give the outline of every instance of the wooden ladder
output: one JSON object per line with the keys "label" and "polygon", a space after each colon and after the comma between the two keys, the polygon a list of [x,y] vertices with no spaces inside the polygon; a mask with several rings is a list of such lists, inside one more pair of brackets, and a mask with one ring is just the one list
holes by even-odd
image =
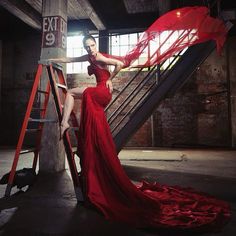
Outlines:
{"label": "wooden ladder", "polygon": [[[50,63],[46,61],[45,62],[39,63],[37,71],[31,93],[27,107],[19,138],[18,141],[12,166],[10,171],[7,185],[5,193],[5,197],[9,197],[11,193],[11,190],[14,185],[14,180],[19,159],[21,155],[30,152],[34,153],[32,168],[35,172],[40,148],[43,127],[46,122],[56,122],[61,123],[63,114],[63,107],[62,100],[64,100],[67,92],[67,88],[66,81],[64,76],[63,71],[61,66],[55,63]],[[75,154],[73,151],[69,133],[65,132],[63,136],[63,141],[65,149],[67,159],[73,183],[76,196],[78,201],[83,201],[83,197],[82,192],[80,186],[79,178],[75,161]],[[52,93],[54,101],[58,118],[58,120],[47,119],[45,118],[50,94]],[[27,150],[22,150],[23,144],[25,139],[25,135],[32,132],[36,132],[36,143],[34,148]],[[40,81],[42,77],[43,68],[46,68],[47,73],[49,81],[48,82],[45,91],[40,90]],[[75,135],[78,141],[78,130],[79,126],[74,112],[72,112],[70,116],[71,121],[74,128]],[[44,95],[44,100],[42,103],[42,107],[33,107],[36,97],[37,92]],[[39,110],[40,118],[31,118],[32,111]],[[28,128],[29,122],[34,122],[38,123],[38,127],[33,129]],[[61,93],[58,91],[61,90]]]}

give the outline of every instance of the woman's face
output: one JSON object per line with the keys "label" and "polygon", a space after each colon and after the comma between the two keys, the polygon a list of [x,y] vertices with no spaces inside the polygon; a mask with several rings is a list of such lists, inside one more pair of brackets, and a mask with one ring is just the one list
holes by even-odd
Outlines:
{"label": "woman's face", "polygon": [[97,52],[97,49],[96,42],[93,42],[95,41],[91,39],[87,39],[84,44],[84,47],[88,54],[91,55],[96,56]]}

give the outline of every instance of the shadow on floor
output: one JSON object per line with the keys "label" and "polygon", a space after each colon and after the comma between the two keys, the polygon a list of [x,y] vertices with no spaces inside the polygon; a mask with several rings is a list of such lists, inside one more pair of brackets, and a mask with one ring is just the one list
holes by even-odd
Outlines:
{"label": "shadow on floor", "polygon": [[[86,236],[106,235],[113,236],[147,236],[151,235],[162,236],[183,236],[202,235],[201,233],[185,232],[168,232],[168,231],[136,229],[120,223],[107,221],[102,215],[95,210],[78,204],[74,192],[71,180],[66,171],[56,174],[40,174],[35,183],[28,191],[16,193],[8,199],[4,198],[0,198],[0,236],[22,236],[73,236],[77,235]],[[236,180],[232,179],[216,178],[216,177],[178,173],[163,171],[147,168],[124,166],[125,169],[130,178],[134,181],[146,180],[151,181],[157,180],[162,183],[173,185],[180,185],[184,187],[190,186],[200,190],[214,195],[230,202],[233,209],[235,209],[236,192],[235,187]],[[220,233],[207,233],[203,235],[231,236],[236,235],[235,223],[236,223],[234,211],[232,219],[223,229]]]}

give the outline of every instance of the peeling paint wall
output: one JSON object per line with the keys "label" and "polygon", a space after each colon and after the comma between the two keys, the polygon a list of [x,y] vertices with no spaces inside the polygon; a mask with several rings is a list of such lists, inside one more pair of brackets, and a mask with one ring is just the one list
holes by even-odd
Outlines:
{"label": "peeling paint wall", "polygon": [[228,86],[226,64],[226,51],[224,50],[223,54],[220,56],[214,51],[196,71],[182,88],[171,98],[166,98],[160,105],[154,114],[156,123],[155,130],[155,134],[156,146],[166,146],[170,147],[177,146],[194,146],[198,147],[211,146],[230,146],[229,114],[228,107]]}
{"label": "peeling paint wall", "polygon": [[[15,41],[13,40],[3,41],[2,56],[3,60],[2,67],[2,98],[1,129],[1,144],[10,145],[15,145],[17,141],[20,130],[25,113],[35,75],[37,68],[37,64],[39,59],[40,51],[41,37],[33,37]],[[28,140],[32,139],[28,136]]]}

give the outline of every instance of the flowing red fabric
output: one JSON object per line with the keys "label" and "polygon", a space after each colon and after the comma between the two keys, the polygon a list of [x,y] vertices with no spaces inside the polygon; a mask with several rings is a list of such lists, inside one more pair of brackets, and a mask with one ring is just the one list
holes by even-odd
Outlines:
{"label": "flowing red fabric", "polygon": [[[205,194],[199,193],[193,190],[163,185],[156,183],[151,183],[143,182],[138,185],[134,185],[128,177],[122,167],[118,158],[110,129],[105,116],[104,109],[111,100],[111,95],[105,84],[110,75],[108,71],[99,67],[91,58],[90,63],[89,72],[96,75],[97,86],[88,88],[84,92],[82,97],[78,152],[81,160],[81,184],[86,201],[93,205],[102,212],[107,219],[126,223],[138,227],[164,228],[173,229],[215,229],[220,227],[226,223],[230,216],[229,205],[225,202]],[[161,19],[160,29],[165,29],[166,24],[170,25],[176,23],[169,20],[163,24]],[[166,14],[172,19],[172,14]],[[181,12],[186,12],[183,8]],[[189,11],[189,7],[185,10]],[[198,14],[198,8],[196,10]]]}
{"label": "flowing red fabric", "polygon": [[[223,21],[210,16],[208,8],[204,7],[186,7],[184,8],[176,9],[169,12],[157,19],[140,37],[137,44],[123,57],[116,56],[114,57],[121,60],[125,63],[125,67],[147,67],[158,64],[162,62],[176,53],[192,45],[210,40],[215,40],[217,47],[217,51],[220,52],[226,39],[227,31]],[[107,55],[109,57],[113,57],[115,56]]]}

